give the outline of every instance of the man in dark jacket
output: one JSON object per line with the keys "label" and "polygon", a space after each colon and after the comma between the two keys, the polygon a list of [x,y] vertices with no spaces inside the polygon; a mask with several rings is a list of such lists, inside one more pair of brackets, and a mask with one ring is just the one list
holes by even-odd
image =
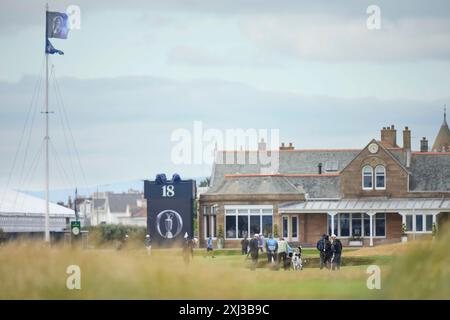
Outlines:
{"label": "man in dark jacket", "polygon": [[340,269],[341,259],[342,248],[342,244],[340,240],[335,237],[337,236],[333,234],[332,237],[332,254],[333,254],[331,262],[332,262],[332,270],[338,270]]}
{"label": "man in dark jacket", "polygon": [[246,236],[241,242],[241,247],[242,255],[246,255],[248,252],[249,241]]}
{"label": "man in dark jacket", "polygon": [[247,254],[250,254],[252,259],[252,267],[251,265],[252,270],[255,270],[257,262],[258,262],[259,247],[258,234],[255,234],[253,239],[249,241],[249,253]]}
{"label": "man in dark jacket", "polygon": [[331,244],[326,234],[323,234],[321,239],[318,241],[316,246],[318,251],[320,252],[320,269],[323,269],[323,267],[329,268],[329,262],[331,259]]}
{"label": "man in dark jacket", "polygon": [[332,252],[332,245],[328,235],[326,235],[325,240],[325,265],[327,269],[331,269],[331,262],[333,253]]}

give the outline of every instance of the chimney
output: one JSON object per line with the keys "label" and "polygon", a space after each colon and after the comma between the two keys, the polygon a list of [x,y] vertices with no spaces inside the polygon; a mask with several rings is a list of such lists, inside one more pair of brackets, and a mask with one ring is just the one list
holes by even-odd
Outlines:
{"label": "chimney", "polygon": [[267,145],[266,147],[266,142],[265,144],[263,137],[259,143],[258,141],[258,151],[266,151]]}
{"label": "chimney", "polygon": [[391,127],[383,127],[383,129],[381,131],[381,141],[383,144],[385,146],[389,148],[396,147],[398,147],[396,141],[397,133],[395,128],[394,125],[389,126]]}
{"label": "chimney", "polygon": [[411,150],[411,132],[407,126],[406,126],[404,130],[403,131],[403,149],[407,150]]}
{"label": "chimney", "polygon": [[322,174],[322,163],[319,163],[318,166],[318,174]]}
{"label": "chimney", "polygon": [[284,142],[282,142],[280,147],[279,150],[294,150],[294,147],[292,142],[291,141],[287,147]]}
{"label": "chimney", "polygon": [[428,139],[427,141],[426,137],[423,137],[421,141],[420,142],[420,152],[427,152],[429,151],[428,144]]}

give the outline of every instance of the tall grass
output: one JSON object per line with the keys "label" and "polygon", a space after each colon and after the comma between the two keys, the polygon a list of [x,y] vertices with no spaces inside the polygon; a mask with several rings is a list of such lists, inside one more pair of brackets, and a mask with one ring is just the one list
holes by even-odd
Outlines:
{"label": "tall grass", "polygon": [[[430,298],[450,298],[449,291],[449,236],[447,232],[439,241],[418,243],[389,265],[382,265],[382,290],[368,290],[366,286],[366,266],[352,266],[344,267],[338,272],[333,272],[311,268],[300,271],[274,271],[263,268],[252,271],[247,268],[248,261],[240,255],[229,256],[225,255],[214,258],[196,255],[189,265],[185,265],[180,249],[154,250],[152,256],[148,256],[143,245],[118,251],[111,249],[98,249],[84,250],[59,246],[47,247],[41,243],[25,241],[13,242],[0,247],[0,299],[302,299],[306,298],[313,299]],[[78,265],[81,269],[81,290],[70,290],[66,288],[66,270],[69,265]]]}
{"label": "tall grass", "polygon": [[383,286],[386,298],[401,299],[450,299],[450,223],[441,228],[438,238],[432,241],[423,241],[417,242],[408,250],[394,261],[391,269],[383,280]]}

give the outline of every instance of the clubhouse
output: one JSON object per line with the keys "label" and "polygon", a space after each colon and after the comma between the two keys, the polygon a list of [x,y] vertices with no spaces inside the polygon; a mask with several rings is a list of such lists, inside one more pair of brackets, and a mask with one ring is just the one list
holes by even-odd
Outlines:
{"label": "clubhouse", "polygon": [[[266,144],[261,140],[257,151],[217,151],[208,191],[200,195],[199,212],[199,233],[201,245],[211,235],[215,241],[222,232],[225,247],[239,247],[241,239],[260,233],[267,237],[271,234],[282,236],[290,242],[312,247],[322,234],[336,234],[345,245],[360,245],[371,246],[382,243],[399,242],[405,233],[410,240],[422,237],[431,237],[445,221],[450,220],[450,131],[444,113],[444,120],[430,152],[426,137],[421,139],[419,152],[411,149],[411,132],[407,126],[403,131],[403,146],[397,146],[397,130],[393,125],[382,128],[380,140],[373,139],[361,149],[341,149],[309,150],[295,149],[293,145],[282,144],[278,150],[266,150]],[[277,172],[266,173],[259,155],[264,152],[278,155],[279,163]],[[257,158],[256,164],[250,160]]]}

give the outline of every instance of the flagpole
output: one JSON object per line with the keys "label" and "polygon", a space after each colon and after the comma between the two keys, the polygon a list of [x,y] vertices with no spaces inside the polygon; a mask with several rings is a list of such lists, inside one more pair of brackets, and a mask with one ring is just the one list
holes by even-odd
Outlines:
{"label": "flagpole", "polygon": [[[46,76],[45,109],[46,124],[45,129],[45,189],[45,198],[46,202],[45,215],[45,242],[50,243],[49,217],[49,117],[48,119],[49,113],[48,107],[49,103],[49,86],[48,63],[48,54],[46,49]],[[46,30],[47,28],[47,22],[48,2],[46,5]],[[47,33],[45,36],[46,45],[47,47]]]}

